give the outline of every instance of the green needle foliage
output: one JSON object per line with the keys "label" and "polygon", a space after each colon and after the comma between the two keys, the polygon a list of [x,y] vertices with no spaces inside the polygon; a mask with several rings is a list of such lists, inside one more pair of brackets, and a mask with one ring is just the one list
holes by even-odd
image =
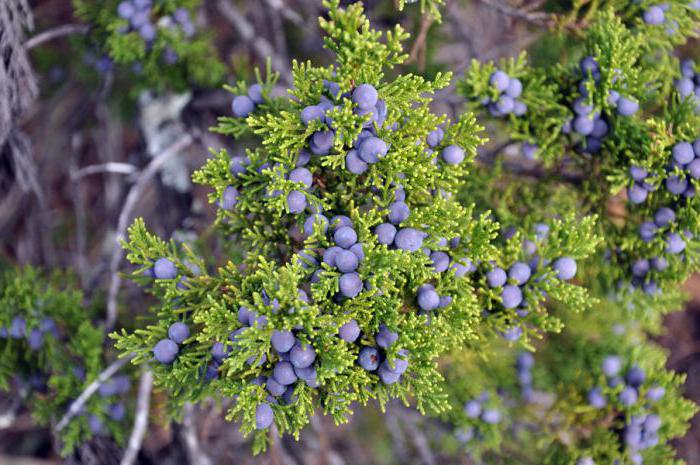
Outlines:
{"label": "green needle foliage", "polygon": [[[579,260],[596,249],[595,218],[548,218],[549,236],[538,240],[529,229],[506,235],[486,211],[477,213],[474,203],[461,203],[455,195],[468,175],[483,131],[468,112],[455,122],[430,112],[431,94],[449,84],[450,74],[438,74],[432,82],[411,74],[388,79],[386,73],[406,59],[400,43],[408,36],[399,26],[383,34],[372,29],[358,2],[343,10],[336,1],[327,1],[328,16],[320,20],[327,48],[336,54],[336,63],[328,68],[293,62],[294,85],[287,98],[269,98],[275,75],[257,79],[261,97],[246,118],[222,117],[216,131],[234,137],[247,137],[246,157],[231,157],[226,150],[217,151],[193,179],[212,188],[211,201],[219,206],[216,223],[224,242],[234,242],[242,256],[210,269],[185,245],[159,239],[139,219],[129,230],[128,259],[138,267],[133,279],[149,288],[160,302],[153,310],[155,318],[147,328],[113,335],[123,353],[137,353],[134,363],[152,363],[158,384],[168,390],[174,413],[184,403],[210,396],[236,399],[227,418],[241,421],[244,434],[257,430],[253,449],[263,451],[270,439],[259,422],[261,405],[271,405],[278,432],[297,435],[316,409],[343,423],[352,412],[351,405],[376,400],[381,408],[395,397],[425,413],[439,414],[450,408],[437,360],[444,353],[467,346],[479,348],[486,332],[525,331],[526,337],[559,328],[558,320],[548,314],[545,303],[552,300],[581,311],[590,305],[585,290],[558,278],[553,269],[543,264],[523,290],[530,313],[526,319],[502,304],[502,288],[489,288],[484,274],[497,263],[506,269],[522,256],[523,238],[537,240],[544,261],[564,256]],[[270,397],[272,373],[288,356],[273,349],[270,341],[275,331],[292,331],[301,348],[311,346],[316,352],[314,380],[292,384],[283,397]],[[351,297],[343,288],[344,275],[324,258],[324,252],[336,243],[333,234],[342,220],[352,224],[363,254],[357,273],[362,287]],[[410,213],[397,229],[415,232],[418,244],[411,248],[379,241],[377,229],[386,219],[396,199],[404,198]],[[155,347],[175,322],[184,322],[191,331],[172,363],[152,362]],[[368,132],[385,142],[388,150],[359,175],[350,171],[349,153],[361,149]],[[364,369],[358,361],[360,349],[377,346],[388,367],[408,362],[404,374],[389,382],[382,372]],[[373,85],[386,112],[382,115],[360,112],[353,93],[362,83]],[[427,311],[416,300],[426,285],[432,286],[445,304]],[[362,333],[353,343],[339,337],[339,328],[354,320]],[[326,105],[325,117],[304,122],[302,116],[310,105]],[[290,178],[291,170],[303,166],[313,174],[310,186]],[[450,267],[438,273],[429,254],[436,252],[448,254]],[[316,135],[331,130],[332,144],[320,155]],[[449,146],[458,146],[464,156],[457,164],[446,161]],[[228,89],[240,97],[255,90],[243,83]],[[444,134],[439,142],[428,144],[425,139],[439,127]],[[303,195],[305,209],[299,210],[289,198],[297,193]],[[396,335],[394,343],[382,343],[386,330]],[[162,264],[173,272],[155,279]],[[246,321],[245,312],[254,312],[254,321]]]}
{"label": "green needle foliage", "polygon": [[[104,331],[92,325],[84,307],[82,293],[76,290],[71,280],[59,275],[45,277],[38,270],[28,267],[23,269],[6,268],[0,276],[0,389],[12,392],[19,396],[17,402],[30,410],[37,421],[43,425],[55,425],[67,411],[68,407],[100,373],[104,367],[103,343]],[[81,411],[59,433],[62,446],[62,454],[66,455],[95,435],[110,435],[118,441],[122,440],[127,423],[125,397],[130,391],[128,378],[121,376],[114,379],[107,389],[114,388],[111,393],[102,388],[99,396],[91,397]]]}

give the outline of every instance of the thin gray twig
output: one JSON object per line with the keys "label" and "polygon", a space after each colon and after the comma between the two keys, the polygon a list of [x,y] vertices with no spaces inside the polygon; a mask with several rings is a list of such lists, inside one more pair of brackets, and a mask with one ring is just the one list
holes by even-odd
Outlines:
{"label": "thin gray twig", "polygon": [[179,153],[192,143],[194,139],[192,135],[188,133],[182,136],[175,142],[154,157],[144,170],[139,175],[136,182],[131,188],[127,196],[119,216],[114,245],[110,262],[110,272],[111,278],[107,302],[107,313],[105,325],[105,330],[109,332],[113,329],[117,318],[117,295],[121,282],[121,277],[119,273],[119,267],[123,254],[121,241],[125,239],[127,226],[132,217],[133,210],[143,191],[152,178],[165,163],[173,156]]}
{"label": "thin gray twig", "polygon": [[26,50],[30,50],[44,43],[57,38],[73,34],[85,34],[89,29],[88,25],[78,24],[67,24],[44,31],[30,38],[25,43]]}
{"label": "thin gray twig", "polygon": [[184,405],[183,426],[183,433],[185,445],[188,453],[189,460],[192,465],[211,465],[212,463],[210,459],[200,448],[194,421],[194,409],[193,405],[188,403]]}
{"label": "thin gray twig", "polygon": [[99,375],[94,381],[90,383],[80,395],[72,402],[67,411],[55,427],[55,431],[59,432],[66,427],[70,420],[78,414],[88,400],[99,388],[103,384],[115,374],[136,355],[131,354],[123,358],[117,360],[110,365],[103,371]]}
{"label": "thin gray twig", "polygon": [[134,425],[128,444],[127,448],[119,465],[132,465],[136,458],[141,447],[148,423],[151,393],[153,382],[153,375],[152,371],[148,369],[144,369],[139,386]]}

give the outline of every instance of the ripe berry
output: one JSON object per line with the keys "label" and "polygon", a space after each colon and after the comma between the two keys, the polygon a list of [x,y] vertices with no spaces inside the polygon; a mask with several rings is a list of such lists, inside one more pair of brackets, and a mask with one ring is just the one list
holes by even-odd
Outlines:
{"label": "ripe berry", "polygon": [[298,368],[304,368],[308,367],[315,361],[316,357],[316,353],[313,347],[310,345],[297,342],[291,350],[290,353],[290,360],[291,364]]}
{"label": "ripe berry", "polygon": [[630,187],[628,189],[628,197],[631,203],[635,204],[639,204],[643,203],[646,199],[648,194],[647,190],[639,184],[635,183]]}
{"label": "ripe berry", "polygon": [[602,392],[602,388],[597,387],[590,390],[588,394],[588,403],[593,407],[597,409],[604,408],[607,402]]}
{"label": "ripe berry", "polygon": [[358,259],[360,261],[364,259],[364,254],[363,247],[362,243],[357,243],[352,246],[351,246],[349,250],[354,254],[355,254]]}
{"label": "ripe berry", "polygon": [[339,337],[345,341],[351,343],[355,341],[359,336],[360,332],[360,328],[356,320],[353,319],[342,325],[339,329]]}
{"label": "ripe berry", "polygon": [[323,256],[323,262],[332,267],[336,267],[336,259],[339,252],[344,250],[337,246],[332,246],[324,251]]}
{"label": "ripe berry", "polygon": [[271,344],[275,350],[279,353],[287,352],[292,349],[296,341],[294,335],[291,331],[285,330],[274,330],[271,336]]}
{"label": "ripe berry", "polygon": [[380,158],[384,157],[388,153],[388,148],[385,142],[381,139],[377,137],[372,136],[364,139],[360,144],[358,150],[358,154],[361,159],[367,163],[372,164],[378,162]]}
{"label": "ripe berry", "polygon": [[594,123],[593,119],[586,115],[582,115],[575,118],[573,122],[573,127],[576,132],[582,135],[588,135],[592,133],[594,128]]}
{"label": "ripe berry", "polygon": [[256,83],[250,86],[248,90],[248,95],[255,104],[260,104],[264,103],[264,99],[262,93],[262,89],[261,85]]}
{"label": "ripe berry", "polygon": [[384,223],[376,226],[375,233],[378,238],[378,243],[386,245],[391,245],[394,241],[397,232],[396,228],[393,224],[389,223]]}
{"label": "ripe berry", "polygon": [[432,290],[424,290],[418,294],[417,301],[420,308],[425,311],[431,311],[439,307],[440,302],[440,298],[436,291]]}
{"label": "ripe berry", "polygon": [[429,146],[434,148],[440,144],[444,136],[444,132],[441,127],[437,127],[437,128],[429,133],[426,139],[426,141]]}
{"label": "ripe berry", "polygon": [[314,225],[317,224],[323,234],[325,234],[328,228],[329,220],[323,214],[317,213],[308,217],[305,221],[303,226],[305,235],[309,236],[313,233]]}
{"label": "ripe berry", "polygon": [[508,86],[506,90],[505,89],[505,94],[513,98],[516,98],[520,96],[522,92],[522,83],[519,79],[515,78],[510,78]]}
{"label": "ripe berry", "polygon": [[306,188],[310,188],[312,186],[313,178],[312,174],[308,169],[304,168],[296,168],[290,172],[289,177],[289,181],[300,182],[304,184]]}
{"label": "ripe berry", "polygon": [[342,295],[349,298],[353,298],[357,296],[362,289],[362,282],[357,272],[343,274],[339,279],[339,285],[340,291]]}
{"label": "ripe berry", "polygon": [[334,234],[334,239],[337,245],[345,249],[349,248],[357,242],[357,234],[352,227],[344,226],[337,229]]}
{"label": "ripe berry", "polygon": [[619,98],[617,110],[620,115],[625,116],[631,116],[638,111],[639,107],[639,103],[628,98],[623,96]]}
{"label": "ripe berry", "polygon": [[390,347],[398,338],[398,334],[388,329],[385,325],[381,325],[379,331],[375,337],[376,342],[379,347],[386,349]]}
{"label": "ripe berry", "polygon": [[272,409],[268,403],[262,403],[256,407],[255,421],[256,429],[265,429],[271,426],[274,418],[274,414]]}
{"label": "ripe berry", "polygon": [[660,207],[656,212],[654,216],[654,220],[655,224],[659,227],[664,227],[675,221],[675,215],[674,211],[667,207]]}
{"label": "ripe berry", "polygon": [[665,19],[665,15],[663,10],[660,6],[652,5],[643,14],[643,18],[645,23],[652,25],[660,25],[664,23]]}
{"label": "ripe berry", "polygon": [[155,279],[173,279],[177,277],[177,270],[174,263],[170,260],[166,258],[159,258],[155,263],[153,268]]}
{"label": "ripe berry", "polygon": [[272,396],[277,397],[282,395],[286,390],[286,386],[282,384],[277,381],[272,377],[268,377],[265,384],[267,390]]}
{"label": "ripe berry", "polygon": [[430,259],[432,260],[433,264],[434,271],[438,273],[444,272],[448,269],[450,262],[450,258],[448,254],[442,251],[438,251],[430,253]]}
{"label": "ripe berry", "polygon": [[478,418],[481,413],[481,403],[477,400],[471,400],[466,403],[464,407],[464,411],[469,418]]}
{"label": "ripe berry", "polygon": [[454,165],[460,164],[464,160],[465,156],[464,150],[460,147],[456,145],[449,145],[443,149],[442,154],[441,153],[443,159],[447,164]]}
{"label": "ripe berry", "polygon": [[504,270],[498,267],[497,267],[492,270],[486,273],[487,283],[488,281],[489,286],[493,288],[503,286],[507,280],[507,276]]}
{"label": "ripe berry", "polygon": [[665,392],[665,388],[660,386],[656,386],[649,389],[646,394],[647,399],[654,402],[659,400],[664,396]]}
{"label": "ripe berry", "polygon": [[510,83],[510,79],[508,75],[504,72],[500,70],[496,70],[490,77],[489,83],[500,91],[503,92],[507,90]]}
{"label": "ripe berry", "polygon": [[666,240],[666,252],[673,254],[678,254],[682,252],[685,248],[686,244],[682,237],[676,233],[669,233]]}
{"label": "ripe berry", "polygon": [[154,355],[155,359],[161,363],[165,364],[169,364],[173,362],[178,354],[179,350],[177,344],[171,340],[166,338],[159,341],[155,346],[153,350]]}
{"label": "ripe berry", "polygon": [[691,162],[695,157],[692,145],[687,142],[679,142],[673,146],[672,151],[673,159],[681,165],[685,165]]}
{"label": "ripe berry", "polygon": [[120,2],[117,8],[117,12],[119,17],[127,20],[131,18],[135,12],[135,9],[132,3],[126,0],[121,2]]}
{"label": "ripe berry", "polygon": [[341,250],[335,257],[336,266],[340,272],[345,273],[349,273],[354,271],[358,268],[359,260],[355,254],[348,250]]}
{"label": "ripe berry", "polygon": [[403,250],[414,252],[422,248],[424,233],[421,232],[413,228],[403,228],[397,232],[394,241],[397,248]]}
{"label": "ripe berry", "polygon": [[287,196],[287,205],[290,213],[297,214],[302,212],[306,209],[307,203],[306,196],[302,192],[297,190],[292,190]]}
{"label": "ripe berry", "polygon": [[513,308],[518,306],[522,302],[523,298],[522,292],[518,286],[510,285],[505,285],[501,294],[502,303],[505,308]]}
{"label": "ripe berry", "polygon": [[630,387],[626,387],[619,393],[619,400],[622,404],[626,406],[630,406],[636,403],[638,397],[637,392],[634,388]]}
{"label": "ripe berry", "polygon": [[228,186],[224,191],[222,197],[221,203],[221,207],[226,210],[231,210],[234,208],[238,201],[239,192],[236,188],[232,186]]}
{"label": "ripe berry", "polygon": [[368,371],[372,371],[376,370],[379,365],[379,353],[377,349],[373,347],[364,347],[359,351],[358,362],[361,367]]}
{"label": "ripe berry", "polygon": [[279,383],[286,386],[292,384],[297,381],[297,377],[294,371],[294,369],[291,363],[287,361],[281,361],[276,364],[273,370],[273,375],[275,380]]}
{"label": "ripe berry", "polygon": [[358,175],[364,173],[368,168],[368,164],[363,160],[360,157],[354,148],[347,153],[345,161],[345,165],[347,170],[354,174]]}
{"label": "ripe berry", "polygon": [[190,332],[188,326],[184,323],[180,322],[176,322],[169,326],[168,333],[168,337],[177,344],[181,344],[190,336]]}
{"label": "ripe berry", "polygon": [[639,387],[643,383],[646,378],[646,374],[644,370],[637,366],[632,366],[627,373],[625,377],[628,384],[633,387]]}
{"label": "ripe berry", "polygon": [[531,271],[530,267],[526,264],[521,262],[515,262],[510,268],[508,272],[508,278],[514,280],[519,285],[526,283],[529,279],[531,275]]}
{"label": "ripe berry", "polygon": [[318,131],[313,134],[311,140],[310,147],[313,154],[318,155],[327,155],[330,151],[333,145],[334,139],[334,135],[333,131]]}
{"label": "ripe berry", "polygon": [[407,220],[410,215],[410,210],[408,206],[405,202],[401,201],[393,202],[389,207],[389,211],[388,218],[391,223],[398,225],[404,221]]}
{"label": "ripe berry", "polygon": [[494,409],[487,409],[482,412],[481,419],[488,424],[496,424],[500,422],[501,416],[500,412]]}
{"label": "ripe berry", "polygon": [[557,277],[562,280],[569,280],[573,278],[576,274],[577,270],[577,266],[575,260],[569,257],[561,257],[552,264],[552,268],[557,272]]}
{"label": "ripe berry", "polygon": [[250,97],[243,95],[234,97],[232,104],[232,109],[234,116],[238,118],[242,118],[246,117],[255,110],[255,105],[253,101]]}
{"label": "ripe berry", "polygon": [[361,84],[354,89],[352,95],[352,101],[357,104],[358,108],[362,110],[370,110],[374,108],[377,103],[378,98],[378,94],[376,89],[372,85],[368,84]]}
{"label": "ripe berry", "polygon": [[306,107],[301,111],[300,116],[302,123],[307,127],[311,121],[322,121],[325,115],[325,111],[320,107],[316,105],[311,105]]}

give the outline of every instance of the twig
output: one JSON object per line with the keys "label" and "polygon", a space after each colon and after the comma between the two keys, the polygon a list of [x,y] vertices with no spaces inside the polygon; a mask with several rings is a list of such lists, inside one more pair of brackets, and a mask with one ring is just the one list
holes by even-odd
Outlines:
{"label": "twig", "polygon": [[218,10],[227,21],[232,25],[239,35],[244,43],[248,43],[259,59],[264,61],[269,57],[275,70],[280,72],[281,78],[284,82],[291,83],[291,73],[286,62],[276,53],[268,40],[256,34],[255,28],[238,10],[229,0],[218,0],[216,4]]}
{"label": "twig", "polygon": [[73,34],[85,34],[89,29],[88,25],[76,24],[67,24],[44,31],[30,38],[25,43],[26,50],[30,50],[44,43],[57,38]]}
{"label": "twig", "polygon": [[141,447],[143,439],[148,423],[151,391],[153,382],[153,373],[148,369],[144,369],[141,379],[139,387],[136,409],[136,413],[132,433],[129,439],[128,446],[119,465],[132,465]]}
{"label": "twig", "polygon": [[550,16],[548,13],[542,12],[529,12],[514,8],[497,0],[479,0],[484,4],[491,7],[504,14],[516,18],[538,25],[546,25]]}
{"label": "twig", "polygon": [[175,142],[154,157],[144,170],[139,175],[136,182],[131,188],[127,196],[119,216],[115,239],[115,243],[110,262],[110,270],[111,278],[107,302],[107,315],[105,325],[106,331],[111,331],[116,323],[117,313],[117,295],[121,282],[121,277],[118,271],[123,253],[121,242],[125,237],[127,226],[131,218],[133,209],[149,181],[170,158],[184,149],[192,143],[194,139],[192,135],[188,133],[182,136]]}
{"label": "twig", "polygon": [[407,63],[416,62],[420,70],[423,71],[425,64],[425,52],[427,36],[430,27],[434,21],[433,15],[425,15],[421,22],[419,33],[410,51]]}
{"label": "twig", "polygon": [[292,23],[297,26],[301,26],[304,25],[304,18],[295,11],[290,8],[286,6],[282,0],[266,0],[266,3],[272,8],[279,12],[284,18]]}
{"label": "twig", "polygon": [[211,465],[211,461],[207,455],[200,448],[194,423],[194,407],[188,403],[184,405],[183,428],[183,432],[185,445],[188,453],[190,463],[193,465]]}
{"label": "twig", "polygon": [[99,388],[103,384],[109,379],[136,355],[131,353],[129,356],[119,359],[114,362],[103,371],[99,375],[93,382],[89,384],[76,400],[72,402],[67,411],[55,427],[55,432],[60,432],[68,424],[70,420],[80,412],[87,401]]}
{"label": "twig", "polygon": [[127,163],[113,162],[106,162],[108,163],[90,165],[79,169],[71,174],[71,180],[74,181],[86,176],[95,174],[104,173],[122,174],[129,175],[133,174],[138,170],[135,166]]}

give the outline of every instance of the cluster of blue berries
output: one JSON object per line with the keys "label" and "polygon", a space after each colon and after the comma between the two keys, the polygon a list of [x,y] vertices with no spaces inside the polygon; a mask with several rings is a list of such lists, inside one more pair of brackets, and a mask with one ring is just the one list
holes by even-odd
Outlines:
{"label": "cluster of blue berries", "polygon": [[518,383],[520,387],[522,397],[525,401],[529,401],[531,399],[533,390],[532,385],[532,375],[531,371],[534,364],[534,356],[529,352],[520,352],[517,357],[515,367],[516,365]]}
{"label": "cluster of blue berries", "polygon": [[[602,370],[607,379],[607,384],[611,387],[624,386],[618,395],[618,400],[624,407],[630,407],[637,404],[646,378],[646,373],[641,367],[634,365],[629,368],[623,377],[619,376],[622,369],[622,361],[620,357],[615,355],[611,355],[604,358],[601,365]],[[638,413],[626,419],[624,428],[621,432],[621,439],[626,447],[634,453],[633,462],[637,464],[642,464],[642,458],[637,452],[659,444],[658,431],[661,426],[661,418],[655,413]],[[607,400],[599,386],[589,391],[588,400],[590,405],[599,409],[607,406]],[[665,395],[665,388],[661,386],[652,386],[645,389],[646,406],[659,400]]]}
{"label": "cluster of blue berries", "polygon": [[[346,298],[354,298],[360,293],[363,287],[363,283],[357,271],[361,263],[365,256],[362,243],[358,242],[358,236],[353,226],[352,220],[346,216],[342,215],[338,215],[331,220],[333,241],[335,244],[324,250],[322,256],[322,260],[327,266],[340,272],[339,284],[340,294]],[[320,278],[319,274],[321,270],[316,270],[316,278]]]}
{"label": "cluster of blue berries", "polygon": [[[695,196],[695,188],[688,177],[695,179],[700,179],[700,139],[693,142],[679,142],[672,147],[672,158],[666,170],[669,174],[665,181],[665,188],[671,194],[685,198],[691,198]],[[633,182],[632,186],[628,188],[628,199],[634,204],[642,204],[646,199],[649,192],[653,192],[656,188],[646,169],[638,166],[631,166],[629,171]],[[682,173],[676,174],[678,169]]]}
{"label": "cluster of blue berries", "polygon": [[492,100],[488,97],[482,98],[481,103],[488,108],[489,112],[493,117],[500,118],[505,117],[510,114],[517,116],[524,116],[527,112],[527,105],[517,98],[521,96],[523,88],[522,82],[517,78],[511,77],[502,70],[497,70],[490,75],[489,84],[499,92],[497,99]]}
{"label": "cluster of blue berries", "polygon": [[[129,22],[129,26],[122,32],[127,33],[135,30],[147,44],[152,43],[156,36],[156,26],[151,22],[152,10],[152,0],[122,0],[117,7],[117,13],[119,17]],[[179,8],[173,12],[172,18],[169,16],[165,16],[161,19],[167,23],[172,22],[181,28],[186,37],[191,37],[195,32],[195,27],[190,17],[189,11],[184,8]],[[170,63],[177,60],[177,55],[173,57],[174,51],[170,50],[166,52],[166,60]]]}
{"label": "cluster of blue berries", "polygon": [[[589,80],[598,83],[601,77],[600,67],[596,59],[591,56],[586,56],[580,62],[579,67],[583,78],[578,85],[579,93],[582,95],[573,101],[571,109],[575,116],[564,124],[562,131],[566,134],[574,132],[586,138],[580,149],[592,154],[599,152],[602,146],[602,141],[609,132],[609,126],[605,116],[598,112],[594,112],[594,106],[587,103],[589,96],[586,84]],[[610,90],[607,101],[610,105],[616,108],[617,113],[622,116],[631,116],[637,112],[639,108],[638,102],[621,95],[616,90]]]}
{"label": "cluster of blue berries", "polygon": [[417,291],[416,301],[421,313],[428,313],[434,310],[448,306],[452,303],[452,297],[447,295],[443,296],[440,296],[432,284],[422,284]]}
{"label": "cluster of blue berries", "polygon": [[[643,13],[642,17],[645,23],[654,26],[666,25],[665,30],[668,36],[674,35],[678,30],[679,25],[677,21],[666,18],[666,13],[671,5],[665,4],[654,5],[650,5]],[[695,8],[697,8],[697,2],[693,2],[696,4]]]}
{"label": "cluster of blue berries", "polygon": [[[99,396],[105,400],[104,405],[106,415],[112,420],[118,422],[123,420],[126,415],[126,408],[123,399],[114,398],[120,396],[124,397],[131,390],[131,384],[128,376],[124,375],[118,375],[108,380],[99,387],[98,392]],[[89,428],[93,434],[102,434],[107,431],[103,421],[100,417],[94,414],[89,414],[87,417]]]}
{"label": "cluster of blue berries", "polygon": [[[360,366],[364,369],[371,372],[376,372],[382,382],[387,385],[397,383],[408,368],[408,351],[402,348],[396,352],[403,358],[397,358],[393,360],[389,360],[386,356],[386,352],[398,339],[398,334],[392,331],[382,324],[374,338],[376,346],[364,346],[360,349],[357,361]],[[339,335],[344,340],[351,343],[357,341],[361,330],[354,319],[340,327]]]}
{"label": "cluster of blue berries", "polygon": [[256,107],[264,102],[264,98],[263,96],[261,84],[252,84],[248,90],[247,95],[239,95],[234,97],[232,101],[232,111],[234,116],[238,118],[244,118],[254,111]]}
{"label": "cluster of blue berries", "polygon": [[[443,147],[440,153],[440,157],[433,157],[432,162],[437,165],[440,160],[441,161],[448,165],[458,165],[464,161],[465,157],[464,149],[458,145],[452,144]],[[425,151],[427,154],[432,155],[433,151],[437,149],[444,139],[444,130],[440,127],[438,127],[429,133],[426,138],[426,142],[429,147]]]}
{"label": "cluster of blue berries", "polygon": [[170,364],[174,362],[179,352],[179,345],[183,343],[190,335],[189,327],[184,323],[180,322],[174,322],[168,329],[168,337],[157,342],[153,349],[154,358],[159,362],[163,364]]}
{"label": "cluster of blue berries", "polygon": [[0,328],[0,339],[4,339],[8,338],[17,340],[26,339],[27,344],[32,351],[38,351],[43,347],[44,339],[46,334],[51,334],[54,339],[58,340],[60,335],[54,320],[50,318],[44,318],[39,322],[38,326],[28,331],[26,321],[23,317],[17,316],[12,319],[9,327],[4,327]]}
{"label": "cluster of blue berries", "polygon": [[386,120],[387,108],[385,101],[378,98],[378,93],[375,87],[369,84],[361,84],[352,91],[351,100],[355,104],[354,111],[357,115],[370,116],[363,124],[363,129],[353,144],[353,148],[348,151],[345,158],[346,169],[352,173],[358,175],[364,173],[370,165],[376,163],[388,153],[389,145],[377,135],[376,128],[381,128]]}
{"label": "cluster of blue berries", "polygon": [[697,73],[695,69],[695,62],[689,58],[681,62],[681,78],[675,81],[675,87],[682,98],[690,98],[696,105],[695,113],[700,112],[700,73]]}
{"label": "cluster of blue berries", "polygon": [[[686,240],[693,238],[691,233],[687,230],[680,234],[671,230],[675,223],[676,215],[674,211],[668,207],[661,207],[655,212],[653,221],[645,221],[640,224],[639,229],[639,235],[643,242],[650,242],[659,232],[659,230],[666,230],[665,242],[666,244],[665,253],[669,255],[678,255],[683,253],[686,247]],[[654,270],[659,271],[664,271],[668,266],[668,259],[662,255],[649,258],[640,258],[633,261],[630,266],[630,271],[632,275],[631,285],[632,289],[641,287],[647,294],[652,295],[660,292],[655,281],[649,279],[648,273]]]}
{"label": "cluster of blue berries", "polygon": [[496,424],[501,421],[502,415],[500,411],[494,408],[485,408],[484,405],[489,399],[488,391],[481,394],[481,395],[474,399],[467,401],[464,406],[464,411],[467,417],[475,419],[478,418],[489,424]]}
{"label": "cluster of blue berries", "polygon": [[410,217],[410,209],[405,202],[406,196],[405,192],[401,187],[395,191],[395,201],[389,207],[389,212],[387,216],[388,222],[379,224],[375,229],[375,233],[379,243],[390,247],[411,252],[419,251],[423,246],[423,242],[427,234],[414,228],[408,227],[399,227]]}
{"label": "cluster of blue berries", "polygon": [[129,21],[129,27],[122,32],[127,33],[133,31],[137,31],[138,33],[145,42],[150,43],[156,38],[156,26],[151,22],[152,4],[152,0],[124,0],[118,4],[117,11],[120,18]]}

